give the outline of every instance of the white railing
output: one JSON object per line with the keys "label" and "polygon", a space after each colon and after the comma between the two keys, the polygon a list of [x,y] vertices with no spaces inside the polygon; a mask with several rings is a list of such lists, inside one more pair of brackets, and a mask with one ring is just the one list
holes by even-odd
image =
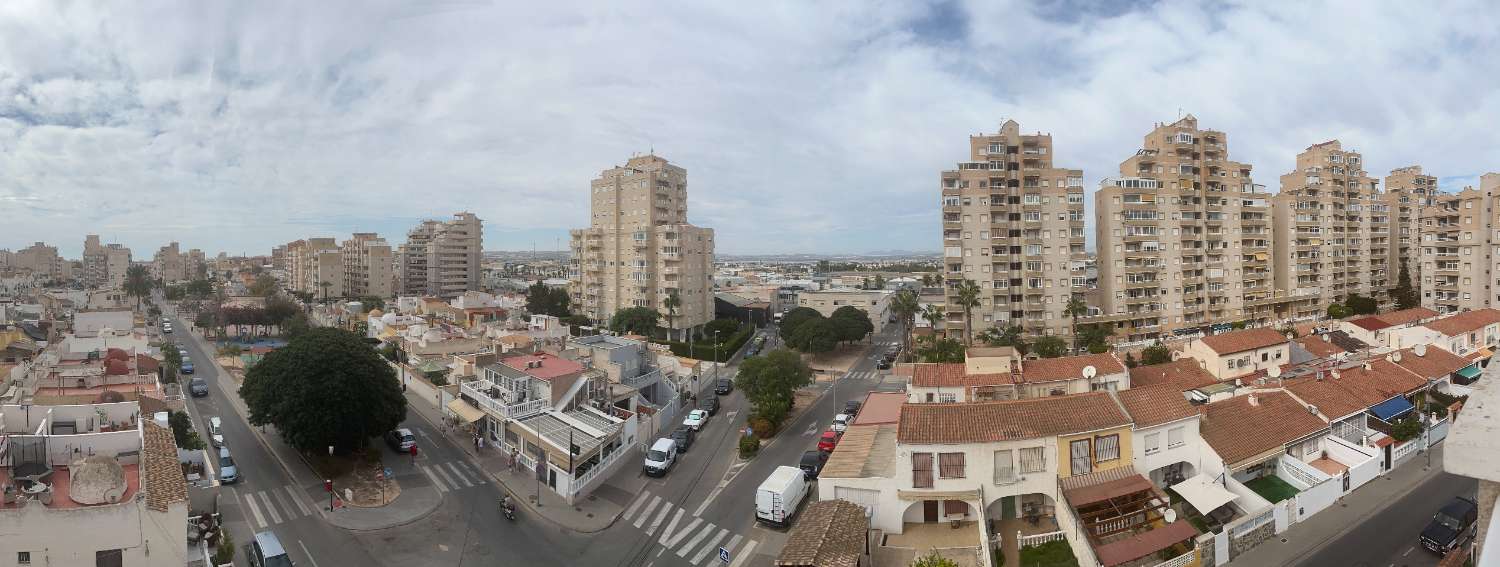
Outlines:
{"label": "white railing", "polygon": [[1421,448],[1423,444],[1420,437],[1408,441],[1395,448],[1392,453],[1392,461],[1396,461]]}
{"label": "white railing", "polygon": [[1016,483],[1019,480],[1014,467],[997,468],[994,473],[994,483],[997,485],[1004,485]]}
{"label": "white railing", "polygon": [[474,386],[470,384],[491,384],[487,381],[481,381],[466,382],[461,385],[461,391],[466,394],[478,404],[480,408],[493,416],[503,419],[517,419],[540,413],[546,410],[549,406],[546,400],[533,400],[516,404],[508,404],[489,396],[486,392],[487,388]]}
{"label": "white railing", "polygon": [[1266,524],[1274,520],[1274,509],[1269,507],[1254,516],[1250,516],[1237,525],[1231,527],[1230,532],[1232,537],[1237,538],[1242,537],[1249,532]]}
{"label": "white railing", "polygon": [[1182,567],[1187,565],[1197,558],[1198,550],[1195,548],[1170,560],[1158,564],[1154,567]]}
{"label": "white railing", "polygon": [[1298,482],[1304,485],[1300,489],[1305,490],[1331,479],[1331,477],[1291,456],[1281,455],[1279,470],[1285,472]]}
{"label": "white railing", "polygon": [[1066,540],[1065,535],[1063,531],[1056,531],[1047,533],[1028,536],[1023,536],[1021,531],[1017,530],[1017,537],[1018,547],[1026,547],[1039,545],[1053,541]]}
{"label": "white railing", "polygon": [[622,447],[612,452],[610,456],[602,460],[573,481],[574,493],[577,494],[589,489],[589,483],[593,480],[599,477],[602,472],[607,470],[625,454],[634,452]]}

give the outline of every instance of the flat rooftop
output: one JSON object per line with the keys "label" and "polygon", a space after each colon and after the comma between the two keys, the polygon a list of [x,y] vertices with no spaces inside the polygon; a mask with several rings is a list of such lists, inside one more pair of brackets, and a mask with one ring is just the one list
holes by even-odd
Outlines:
{"label": "flat rooftop", "polygon": [[897,425],[893,423],[876,425],[853,425],[848,428],[833,451],[820,474],[820,478],[855,478],[888,477],[892,476],[891,468],[896,452]]}

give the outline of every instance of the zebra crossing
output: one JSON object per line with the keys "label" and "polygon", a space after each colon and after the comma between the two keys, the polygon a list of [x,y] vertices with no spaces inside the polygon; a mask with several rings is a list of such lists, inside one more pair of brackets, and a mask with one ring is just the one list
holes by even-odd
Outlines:
{"label": "zebra crossing", "polygon": [[722,547],[728,550],[735,559],[728,567],[740,567],[753,552],[759,542],[706,521],[683,508],[679,508],[667,499],[646,490],[641,493],[620,518],[619,523],[627,523],[634,528],[642,530],[648,538],[655,537],[654,541],[690,564],[705,567],[719,564],[718,548]]}
{"label": "zebra crossing", "polygon": [[249,511],[244,516],[257,530],[313,515],[317,505],[308,501],[306,496],[295,487],[288,484],[280,487],[255,491],[235,489],[236,498],[243,510]]}
{"label": "zebra crossing", "polygon": [[426,464],[417,465],[421,471],[441,493],[460,490],[486,484],[485,476],[466,462],[454,461],[449,461],[444,463]]}
{"label": "zebra crossing", "polygon": [[859,372],[850,372],[845,374],[844,378],[847,379],[861,380],[868,379],[875,379],[879,377],[878,372],[872,371],[861,371]]}

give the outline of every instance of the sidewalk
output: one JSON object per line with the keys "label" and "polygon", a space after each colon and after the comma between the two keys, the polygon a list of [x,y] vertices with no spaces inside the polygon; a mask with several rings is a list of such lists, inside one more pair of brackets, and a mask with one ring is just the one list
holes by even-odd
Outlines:
{"label": "sidewalk", "polygon": [[1442,471],[1442,444],[1430,450],[1432,466],[1426,469],[1427,456],[1419,455],[1384,475],[1377,477],[1344,497],[1337,505],[1330,507],[1307,520],[1293,525],[1284,533],[1239,556],[1231,563],[1239,565],[1289,565],[1315,552],[1372,516],[1381,512],[1422,481]]}
{"label": "sidewalk", "polygon": [[408,407],[429,423],[434,431],[442,432],[456,447],[461,447],[466,458],[494,482],[510,493],[525,511],[568,529],[582,533],[594,533],[609,528],[647,483],[638,468],[623,462],[621,469],[584,499],[570,506],[564,499],[549,489],[540,487],[534,475],[527,471],[510,471],[507,467],[508,457],[492,445],[476,450],[471,434],[455,427],[444,427],[441,412],[427,400],[408,390]]}

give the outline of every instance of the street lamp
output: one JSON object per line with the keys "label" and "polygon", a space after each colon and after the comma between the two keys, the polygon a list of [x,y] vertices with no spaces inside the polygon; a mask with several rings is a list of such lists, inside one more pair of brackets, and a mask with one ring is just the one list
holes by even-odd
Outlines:
{"label": "street lamp", "polygon": [[719,335],[720,331],[716,329],[714,332],[715,365],[714,369],[714,373],[715,383],[717,380],[717,371],[719,367],[720,362],[717,360],[719,356]]}

